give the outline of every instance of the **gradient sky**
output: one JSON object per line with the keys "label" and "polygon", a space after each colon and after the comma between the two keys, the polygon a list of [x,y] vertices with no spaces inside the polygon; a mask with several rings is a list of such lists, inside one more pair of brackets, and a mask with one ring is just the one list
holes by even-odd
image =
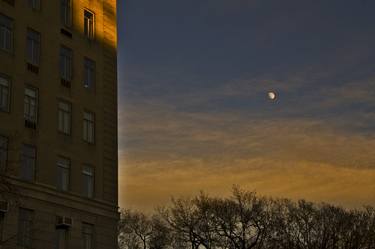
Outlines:
{"label": "gradient sky", "polygon": [[[126,0],[118,2],[119,26],[119,174],[120,206],[149,210],[169,201],[170,197],[195,195],[201,190],[214,195],[227,195],[234,183],[267,196],[298,198],[335,203],[348,207],[359,207],[365,204],[375,204],[375,0],[186,0]],[[278,92],[278,101],[268,101],[266,93],[271,90]]]}

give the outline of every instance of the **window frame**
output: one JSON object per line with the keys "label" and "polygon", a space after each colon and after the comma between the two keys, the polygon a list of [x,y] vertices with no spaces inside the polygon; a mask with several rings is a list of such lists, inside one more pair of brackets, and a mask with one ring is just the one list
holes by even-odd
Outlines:
{"label": "window frame", "polygon": [[[38,123],[39,107],[39,89],[35,87],[30,85],[26,85],[24,91],[24,120],[27,121],[37,124]],[[26,90],[28,89],[32,91],[35,91],[36,97],[34,98],[35,102],[35,108],[34,106],[35,112],[35,119],[34,121],[31,117],[30,119],[30,113],[28,113],[26,113],[26,99],[33,99],[33,97],[29,96],[26,95]],[[29,109],[28,107],[29,112],[30,112],[30,106],[31,106],[29,102]]]}
{"label": "window frame", "polygon": [[[4,136],[0,134],[0,141],[2,140],[5,141],[4,143],[0,142],[0,170],[1,173],[5,173],[8,166],[9,147],[9,137]],[[4,155],[4,165],[1,165],[1,163],[3,160],[2,155]],[[3,144],[5,144],[4,148],[3,145]]]}
{"label": "window frame", "polygon": [[[61,133],[65,135],[70,136],[72,135],[72,124],[73,112],[72,103],[65,100],[59,99],[58,98],[57,109],[57,130]],[[69,118],[69,123],[68,132],[65,132],[65,119],[67,113]],[[62,104],[66,104],[69,108],[70,109],[69,112],[61,108],[60,107],[60,103]],[[62,113],[62,120],[60,120],[60,113]],[[62,125],[62,129],[60,129],[60,124]]]}
{"label": "window frame", "polygon": [[[71,173],[71,159],[67,157],[59,155],[58,155],[56,163],[57,169],[57,177],[56,188],[60,191],[66,192],[70,191]],[[68,171],[64,173],[67,173],[67,178],[66,189],[64,189],[64,182],[60,179],[58,178],[62,177],[59,173],[63,171],[65,170]],[[65,164],[59,163],[63,160],[66,160],[68,163],[68,165],[63,165]],[[61,183],[61,186],[58,186],[59,183]]]}
{"label": "window frame", "polygon": [[[20,179],[26,181],[31,182],[35,182],[36,178],[37,159],[37,147],[34,145],[24,143],[22,144],[21,155],[21,160],[19,176]],[[33,164],[32,174],[32,179],[26,179],[22,173],[21,174],[23,166],[24,168],[25,159],[24,148],[26,147],[34,149],[34,157],[29,157],[28,155],[27,159],[34,159]]]}
{"label": "window frame", "polygon": [[14,7],[15,3],[15,0],[4,0],[2,1]]}
{"label": "window frame", "polygon": [[[83,139],[86,143],[91,144],[95,144],[96,138],[96,117],[95,113],[88,110],[84,110],[83,115]],[[91,123],[92,131],[92,135],[91,133],[92,140],[89,139],[89,129]],[[92,116],[92,120],[87,119],[85,116],[85,114],[89,114]],[[86,131],[88,132],[85,132]]]}
{"label": "window frame", "polygon": [[[28,27],[27,29],[27,33],[26,40],[27,40],[26,45],[26,60],[28,63],[38,67],[40,66],[41,54],[41,33],[37,31],[32,28]],[[29,41],[31,45],[31,48],[29,52],[29,49]],[[37,51],[35,56],[34,52],[35,54],[35,47]],[[28,57],[31,55],[32,58]],[[35,39],[36,36],[38,39]],[[35,44],[37,45],[39,46],[35,46]],[[34,38],[33,36],[35,35],[35,37]]]}
{"label": "window frame", "polygon": [[[8,16],[1,13],[0,14],[0,50],[9,53],[13,53],[14,49],[14,19]],[[6,41],[7,36],[1,37],[1,35],[3,31],[6,32],[7,30],[9,37],[9,49],[6,47],[7,43],[7,39]],[[2,37],[4,40],[4,41],[1,39]],[[5,23],[8,22],[8,25]]]}
{"label": "window frame", "polygon": [[[96,25],[96,17],[95,12],[92,11],[86,8],[85,7],[83,14],[84,20],[83,25],[84,25],[83,29],[83,33],[85,37],[89,40],[93,40],[95,39],[96,31],[95,33]],[[92,18],[88,18],[86,15],[86,13],[91,15]]]}
{"label": "window frame", "polygon": [[[57,226],[56,231],[56,248],[59,249],[68,249],[69,247],[70,232],[69,229],[63,228],[58,228]],[[63,236],[64,244],[65,245],[61,245],[60,238],[61,240]],[[61,247],[62,246],[64,247]]]}
{"label": "window frame", "polygon": [[[69,82],[71,82],[73,79],[73,65],[74,63],[73,58],[74,60],[73,50],[67,46],[61,45],[60,48],[59,68],[60,74],[60,78]],[[70,64],[68,63],[69,61],[70,63]]]}
{"label": "window frame", "polygon": [[[96,77],[97,79],[96,70],[96,62],[90,58],[85,56],[84,59],[84,77],[83,82],[84,88],[89,89],[95,89],[96,85]],[[90,78],[92,82],[87,82],[90,81]],[[87,76],[90,75],[91,77]]]}
{"label": "window frame", "polygon": [[68,28],[71,28],[73,25],[73,1],[71,0],[60,0],[60,18],[63,25],[64,26]]}
{"label": "window frame", "polygon": [[41,0],[28,0],[28,5],[31,9],[35,11],[39,11],[41,8]]}
{"label": "window frame", "polygon": [[0,241],[3,241],[4,233],[4,228],[5,218],[5,214],[6,213],[2,212],[0,214]]}
{"label": "window frame", "polygon": [[[94,224],[91,224],[86,222],[82,222],[82,238],[83,248],[86,249],[94,249],[95,247],[95,228]],[[90,236],[90,240],[91,246],[89,247],[87,247],[86,240],[86,235]],[[87,231],[90,230],[90,232]]]}
{"label": "window frame", "polygon": [[[88,164],[84,164],[86,165],[83,165],[81,173],[83,178],[82,181],[83,184],[82,193],[85,198],[95,199],[95,170],[93,166]],[[90,184],[91,182],[91,186],[85,186],[86,182],[86,176],[89,181],[91,178]],[[92,192],[89,191],[90,187],[91,187]],[[87,193],[86,191],[87,189]]]}
{"label": "window frame", "polygon": [[8,84],[7,91],[8,89],[7,102],[7,108],[5,109],[3,109],[1,105],[3,90],[4,87],[0,83],[0,112],[3,112],[10,113],[11,106],[12,88],[12,82],[10,77],[4,74],[1,74],[0,72],[0,78],[4,79],[7,83]]}
{"label": "window frame", "polygon": [[[34,210],[29,209],[21,207],[18,210],[18,217],[17,238],[17,245],[21,246],[25,248],[32,248],[33,242],[33,236],[34,218],[35,214]],[[29,231],[29,234],[25,234],[28,233]],[[23,213],[24,215],[21,214]],[[31,241],[26,241],[29,240]]]}

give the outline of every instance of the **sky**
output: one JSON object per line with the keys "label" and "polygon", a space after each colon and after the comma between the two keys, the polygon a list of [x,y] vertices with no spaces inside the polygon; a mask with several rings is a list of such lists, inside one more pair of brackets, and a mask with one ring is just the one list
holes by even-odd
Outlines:
{"label": "sky", "polygon": [[[201,191],[217,196],[227,196],[234,184],[266,196],[297,199],[301,198],[318,202],[327,202],[351,208],[358,208],[364,205],[375,205],[375,65],[375,0],[191,0],[187,1],[171,0],[127,0],[118,2],[119,137],[119,206],[149,211],[170,201],[171,196],[180,197],[194,196]],[[266,97],[269,90],[277,93],[277,99],[273,101]]]}

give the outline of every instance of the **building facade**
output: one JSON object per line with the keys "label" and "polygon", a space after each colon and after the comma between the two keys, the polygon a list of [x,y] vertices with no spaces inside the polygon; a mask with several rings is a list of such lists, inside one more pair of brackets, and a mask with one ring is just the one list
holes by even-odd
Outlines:
{"label": "building facade", "polygon": [[0,248],[70,249],[113,249],[117,247],[118,198],[117,165],[117,69],[116,0],[0,0],[0,179]]}

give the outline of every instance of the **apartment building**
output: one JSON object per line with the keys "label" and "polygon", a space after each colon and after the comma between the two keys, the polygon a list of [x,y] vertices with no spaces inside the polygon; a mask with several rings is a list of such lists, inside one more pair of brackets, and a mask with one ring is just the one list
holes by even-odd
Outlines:
{"label": "apartment building", "polygon": [[116,0],[0,0],[0,248],[68,249],[110,249],[117,248],[118,201],[117,196],[117,127]]}

